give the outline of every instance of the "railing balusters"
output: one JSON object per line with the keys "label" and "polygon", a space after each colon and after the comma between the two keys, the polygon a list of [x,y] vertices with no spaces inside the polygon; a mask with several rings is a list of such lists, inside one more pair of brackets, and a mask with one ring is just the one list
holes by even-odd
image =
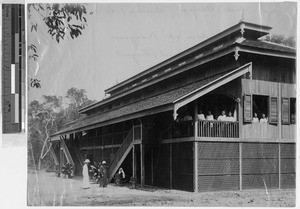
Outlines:
{"label": "railing balusters", "polygon": [[238,122],[222,121],[209,121],[199,120],[198,123],[198,132],[197,132],[199,137],[215,137],[234,138],[238,138]]}

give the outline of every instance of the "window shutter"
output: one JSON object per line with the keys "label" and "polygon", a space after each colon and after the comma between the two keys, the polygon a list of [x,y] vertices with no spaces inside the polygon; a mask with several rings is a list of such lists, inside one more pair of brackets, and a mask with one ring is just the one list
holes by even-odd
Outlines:
{"label": "window shutter", "polygon": [[252,122],[252,95],[246,95],[245,93],[244,98],[244,122]]}
{"label": "window shutter", "polygon": [[290,116],[289,118],[290,112],[290,102],[289,98],[282,98],[282,124],[290,124]]}
{"label": "window shutter", "polygon": [[278,105],[277,98],[275,97],[270,97],[270,101],[269,105],[270,103],[269,112],[270,110],[269,118],[269,122],[272,123],[276,123],[277,125],[278,121]]}

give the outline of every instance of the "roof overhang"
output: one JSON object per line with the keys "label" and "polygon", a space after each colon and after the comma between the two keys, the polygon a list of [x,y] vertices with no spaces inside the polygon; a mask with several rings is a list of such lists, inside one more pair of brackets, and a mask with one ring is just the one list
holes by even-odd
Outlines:
{"label": "roof overhang", "polygon": [[224,75],[210,83],[201,87],[178,99],[173,102],[174,106],[173,114],[174,120],[177,118],[177,110],[181,107],[193,101],[210,92],[225,84],[226,84],[235,79],[247,73],[250,73],[250,79],[252,76],[252,62],[250,62]]}
{"label": "roof overhang", "polygon": [[223,72],[222,74],[206,78],[190,84],[164,93],[150,98],[145,99],[140,101],[111,111],[103,114],[97,115],[91,117],[83,118],[75,123],[56,133],[51,136],[51,142],[60,141],[59,136],[77,132],[84,131],[104,126],[129,120],[168,111],[173,111],[174,120],[177,116],[176,112],[179,108],[197,99],[202,96],[227,83],[249,72],[251,77],[252,70],[252,63],[248,63],[233,70]]}

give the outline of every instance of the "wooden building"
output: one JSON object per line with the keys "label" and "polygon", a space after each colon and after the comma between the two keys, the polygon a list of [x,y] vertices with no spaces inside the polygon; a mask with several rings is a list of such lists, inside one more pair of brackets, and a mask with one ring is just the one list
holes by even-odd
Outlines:
{"label": "wooden building", "polygon": [[[198,192],[222,190],[234,190],[258,188],[295,188],[296,98],[296,49],[278,44],[262,41],[261,37],[268,34],[272,27],[245,22],[239,23],[200,43],[122,82],[106,90],[107,98],[81,109],[82,118],[66,125],[64,129],[52,135],[51,141],[55,149],[53,153],[59,160],[61,164],[67,161],[74,165],[75,175],[80,175],[84,158],[89,158],[92,163],[104,160],[109,163],[109,178],[111,179],[121,165],[127,175],[134,176],[141,185],[151,185],[166,188]],[[266,123],[252,123],[255,112],[258,116],[258,121],[264,113],[268,119]],[[216,120],[223,110],[228,115],[230,111],[234,117],[224,120]],[[213,118],[205,119],[210,111]]]}

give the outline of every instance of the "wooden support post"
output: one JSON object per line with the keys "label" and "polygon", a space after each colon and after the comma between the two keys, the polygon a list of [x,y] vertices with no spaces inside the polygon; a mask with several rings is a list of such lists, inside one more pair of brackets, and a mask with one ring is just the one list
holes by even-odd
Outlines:
{"label": "wooden support post", "polygon": [[198,192],[198,142],[194,141],[196,142],[193,142],[194,158],[193,156],[194,160],[194,175],[193,173],[194,179],[193,177],[194,181],[193,179],[194,188],[194,192]]}
{"label": "wooden support post", "polygon": [[278,97],[277,101],[278,105],[278,113],[277,111],[278,119],[278,124],[277,122],[278,128],[278,139],[280,140],[282,137],[282,130],[281,119],[282,121],[281,116],[282,116],[281,111],[282,108],[281,105],[282,107],[281,102],[282,102],[281,99],[282,98],[281,85],[282,84],[278,83]]}
{"label": "wooden support post", "polygon": [[153,145],[151,142],[151,184],[153,187],[154,183],[154,164],[153,149]]}
{"label": "wooden support post", "polygon": [[195,140],[198,135],[198,104],[196,100],[194,103],[194,118],[193,116],[194,120],[194,134]]}
{"label": "wooden support post", "polygon": [[145,184],[145,167],[144,160],[145,150],[145,146],[142,142],[140,145],[140,161],[141,177],[141,186],[142,188]]}
{"label": "wooden support post", "polygon": [[278,143],[278,168],[279,182],[279,189],[281,189],[281,143]]}
{"label": "wooden support post", "polygon": [[170,189],[172,189],[172,143],[168,144],[170,145],[170,156],[169,160],[170,166]]}
{"label": "wooden support post", "polygon": [[239,143],[239,189],[242,190],[242,143]]}
{"label": "wooden support post", "polygon": [[[242,90],[243,86],[242,84],[242,80],[243,79],[239,78],[240,86],[242,86],[242,88],[239,88],[238,92],[239,91],[238,95],[240,95],[240,98],[238,99],[237,106],[238,106],[237,111],[238,127],[239,138],[242,138],[243,136],[243,105],[242,107],[243,103],[243,95]],[[253,81],[250,81],[250,85],[251,83]]]}
{"label": "wooden support post", "polygon": [[132,150],[132,174],[133,178],[136,178],[136,170],[135,155],[135,145],[133,145]]}
{"label": "wooden support post", "polygon": [[195,141],[193,142],[194,160],[194,170],[193,177],[194,175],[193,182],[194,192],[198,192],[198,142],[196,142],[196,139],[198,135],[198,102],[196,101],[194,101],[194,137]]}

